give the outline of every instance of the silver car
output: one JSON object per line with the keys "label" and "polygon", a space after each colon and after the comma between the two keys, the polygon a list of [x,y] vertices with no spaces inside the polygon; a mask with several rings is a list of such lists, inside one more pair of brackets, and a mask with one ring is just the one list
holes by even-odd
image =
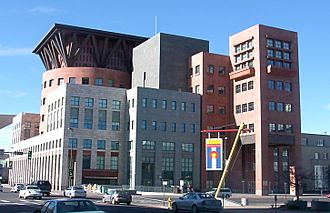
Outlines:
{"label": "silver car", "polygon": [[216,200],[211,194],[194,192],[192,192],[184,195],[185,196],[180,197],[180,199],[173,202],[172,205],[172,211],[175,212],[182,211],[192,211],[193,213],[202,212],[220,212],[222,209],[222,204],[220,200]]}
{"label": "silver car", "polygon": [[19,198],[25,198],[23,199],[31,198],[35,198],[42,199],[42,194],[39,188],[37,187],[39,186],[32,185],[28,185],[26,186],[22,189],[19,192]]}
{"label": "silver car", "polygon": [[11,192],[15,192],[13,193],[19,192],[23,187],[24,189],[24,184],[20,183],[16,183],[11,189]]}
{"label": "silver car", "polygon": [[71,197],[69,198],[75,197],[79,197],[86,198],[86,192],[83,187],[77,186],[72,186],[70,187],[66,189],[65,188],[64,195],[66,197]]}

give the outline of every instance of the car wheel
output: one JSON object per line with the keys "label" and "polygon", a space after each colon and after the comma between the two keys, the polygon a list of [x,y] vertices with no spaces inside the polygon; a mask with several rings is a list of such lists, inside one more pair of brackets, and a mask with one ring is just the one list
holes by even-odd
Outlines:
{"label": "car wheel", "polygon": [[115,199],[112,199],[112,204],[116,204]]}
{"label": "car wheel", "polygon": [[225,198],[227,199],[231,196],[228,194],[224,196],[226,197]]}
{"label": "car wheel", "polygon": [[27,199],[27,197],[25,196],[22,198]]}
{"label": "car wheel", "polygon": [[130,205],[131,203],[132,202],[127,202],[127,205]]}
{"label": "car wheel", "polygon": [[198,213],[198,209],[196,205],[193,205],[192,208],[192,212],[194,213]]}
{"label": "car wheel", "polygon": [[50,193],[45,194],[49,197],[50,195]]}
{"label": "car wheel", "polygon": [[177,206],[178,205],[174,203],[173,205],[172,203],[172,212],[178,212]]}

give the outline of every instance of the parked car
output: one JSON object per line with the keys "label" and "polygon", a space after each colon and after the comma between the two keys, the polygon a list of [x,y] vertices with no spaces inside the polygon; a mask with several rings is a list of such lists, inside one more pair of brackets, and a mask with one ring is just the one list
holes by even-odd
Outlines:
{"label": "parked car", "polygon": [[179,200],[175,200],[172,204],[172,210],[173,212],[184,211],[191,211],[194,213],[202,211],[203,212],[209,212],[207,211],[214,212],[220,212],[222,209],[222,204],[221,200],[217,200],[210,194],[206,193],[190,192],[181,197],[180,198]]}
{"label": "parked car", "polygon": [[64,197],[71,197],[69,198],[75,197],[79,197],[86,198],[86,192],[83,187],[77,186],[71,186],[64,190]]}
{"label": "parked car", "polygon": [[3,192],[3,184],[2,186],[0,182],[0,192]]}
{"label": "parked car", "polygon": [[26,186],[19,191],[19,198],[25,198],[23,199],[32,198],[37,198],[42,199],[42,194],[40,190],[37,186],[33,185],[28,185]]}
{"label": "parked car", "polygon": [[[231,197],[232,196],[232,192],[230,188],[221,188],[219,193],[218,197],[224,198],[228,198],[227,199]],[[211,191],[205,193],[210,194],[212,194],[214,197],[217,189],[218,188],[215,188]]]}
{"label": "parked car", "polygon": [[48,196],[50,196],[51,189],[51,185],[49,181],[45,180],[36,180],[38,181],[33,181],[31,185],[35,185],[39,187],[42,194]]}
{"label": "parked car", "polygon": [[100,211],[96,205],[91,201],[86,199],[80,199],[77,198],[73,199],[67,199],[53,200],[49,200],[39,209],[34,211],[33,213],[50,213],[48,212],[57,213],[66,213],[71,212],[80,213],[84,212],[99,213],[105,213],[104,211]]}
{"label": "parked car", "polygon": [[18,183],[14,184],[15,185],[11,188],[11,192],[15,192],[13,193],[19,192],[23,187],[24,189],[24,184],[20,183]]}
{"label": "parked car", "polygon": [[102,198],[103,203],[110,202],[113,204],[125,203],[128,205],[130,205],[132,201],[132,197],[129,191],[114,189],[108,189],[108,191],[103,196],[103,200]]}

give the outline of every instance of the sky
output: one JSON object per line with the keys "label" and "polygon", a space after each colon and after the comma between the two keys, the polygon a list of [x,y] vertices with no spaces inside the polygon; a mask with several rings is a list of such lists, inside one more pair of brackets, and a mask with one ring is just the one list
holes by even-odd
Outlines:
{"label": "sky", "polygon": [[[298,33],[301,110],[301,125],[303,133],[322,134],[330,134],[330,96],[329,91],[330,67],[326,64],[329,59],[330,17],[330,1],[324,0],[305,1],[297,0],[279,0],[275,1],[253,0],[206,0],[202,1],[190,0],[168,0],[164,1],[146,0],[122,0],[118,1],[106,0],[85,1],[81,0],[25,0],[1,1],[0,15],[0,114],[17,114],[21,112],[39,113],[42,74],[45,70],[39,57],[31,52],[55,23],[65,24],[127,34],[150,37],[159,32],[198,38],[210,41],[210,53],[229,55],[228,46],[229,36],[256,24],[262,24],[290,30]],[[0,129],[0,149],[9,147],[11,127]]]}

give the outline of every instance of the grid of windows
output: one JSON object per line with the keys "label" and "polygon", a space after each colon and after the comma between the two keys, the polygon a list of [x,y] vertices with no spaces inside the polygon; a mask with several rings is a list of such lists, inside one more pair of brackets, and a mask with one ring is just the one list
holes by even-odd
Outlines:
{"label": "grid of windows", "polygon": [[291,68],[291,60],[290,43],[286,41],[276,40],[269,38],[267,40],[267,51],[268,65],[270,65],[282,68],[289,69]]}
{"label": "grid of windows", "polygon": [[174,158],[172,157],[164,157],[162,160],[162,170],[165,171],[174,171]]}
{"label": "grid of windows", "polygon": [[269,123],[269,132],[283,132],[291,134],[293,133],[293,125],[291,124],[283,124]]}
{"label": "grid of windows", "polygon": [[142,143],[142,149],[145,150],[155,150],[155,141],[153,141],[143,140]]}
{"label": "grid of windows", "polygon": [[235,70],[245,69],[245,68],[253,66],[253,60],[252,39],[249,40],[234,46],[235,50]]}
{"label": "grid of windows", "polygon": [[194,144],[190,143],[183,143],[182,146],[182,151],[185,152],[194,152]]}
{"label": "grid of windows", "polygon": [[252,90],[253,88],[253,81],[247,81],[249,82],[245,82],[241,84],[237,84],[235,87],[235,93],[238,93],[243,92],[248,90]]}
{"label": "grid of windows", "polygon": [[236,105],[236,114],[245,112],[249,111],[253,111],[254,109],[254,102],[248,102],[250,103],[245,103],[241,105]]}
{"label": "grid of windows", "polygon": [[162,150],[165,151],[175,151],[175,143],[173,142],[162,142]]}

